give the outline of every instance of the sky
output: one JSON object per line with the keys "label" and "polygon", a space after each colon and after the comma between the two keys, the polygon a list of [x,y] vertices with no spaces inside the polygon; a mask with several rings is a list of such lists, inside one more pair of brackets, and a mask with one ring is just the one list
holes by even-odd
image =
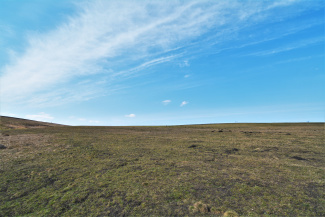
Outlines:
{"label": "sky", "polygon": [[0,115],[71,125],[117,126],[140,125],[178,125],[187,124],[261,122],[324,122],[325,112],[324,26],[325,22],[324,15],[325,3],[321,0],[215,0],[130,1],[100,0],[0,0]]}

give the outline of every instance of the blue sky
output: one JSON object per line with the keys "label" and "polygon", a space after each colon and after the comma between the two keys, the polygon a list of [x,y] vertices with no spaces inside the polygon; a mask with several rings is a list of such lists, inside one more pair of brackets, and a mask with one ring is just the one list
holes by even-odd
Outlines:
{"label": "blue sky", "polygon": [[164,125],[247,122],[287,122],[324,121],[325,100],[324,45],[324,0],[238,1],[232,0],[216,1],[204,0],[190,1],[113,1],[95,0],[91,1],[21,0],[0,0],[0,40],[1,114],[9,116],[74,125]]}

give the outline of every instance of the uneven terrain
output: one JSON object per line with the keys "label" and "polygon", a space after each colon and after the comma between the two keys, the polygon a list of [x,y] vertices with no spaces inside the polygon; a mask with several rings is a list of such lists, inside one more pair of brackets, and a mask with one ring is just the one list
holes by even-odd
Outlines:
{"label": "uneven terrain", "polygon": [[34,124],[20,122],[12,119],[10,125],[1,116],[0,155],[0,216],[221,216],[225,215],[234,216],[325,216],[325,160],[324,123],[266,124],[222,124],[152,127],[76,127],[55,125],[40,127],[11,127],[16,124],[22,126]]}
{"label": "uneven terrain", "polygon": [[26,119],[3,116],[0,116],[0,130],[11,129],[18,129],[37,128],[51,127],[60,126],[65,126],[63,125],[45,122],[37,121],[33,121]]}

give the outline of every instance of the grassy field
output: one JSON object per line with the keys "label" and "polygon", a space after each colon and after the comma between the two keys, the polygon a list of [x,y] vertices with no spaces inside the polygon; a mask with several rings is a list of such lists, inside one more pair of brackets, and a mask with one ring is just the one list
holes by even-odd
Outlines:
{"label": "grassy field", "polygon": [[2,122],[0,142],[6,148],[0,149],[0,216],[325,216],[325,160],[324,123],[275,124],[230,124],[152,127],[77,127],[59,126],[18,129],[6,127],[7,122]]}

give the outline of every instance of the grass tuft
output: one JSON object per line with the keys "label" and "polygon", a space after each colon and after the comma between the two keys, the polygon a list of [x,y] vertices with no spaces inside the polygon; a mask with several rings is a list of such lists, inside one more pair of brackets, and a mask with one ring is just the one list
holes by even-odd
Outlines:
{"label": "grass tuft", "polygon": [[238,217],[239,216],[235,211],[229,210],[230,211],[226,211],[223,215],[225,217]]}
{"label": "grass tuft", "polygon": [[197,202],[192,206],[190,208],[191,211],[195,213],[203,213],[201,214],[209,213],[210,211],[210,207],[206,204],[203,203],[199,201],[200,202]]}

